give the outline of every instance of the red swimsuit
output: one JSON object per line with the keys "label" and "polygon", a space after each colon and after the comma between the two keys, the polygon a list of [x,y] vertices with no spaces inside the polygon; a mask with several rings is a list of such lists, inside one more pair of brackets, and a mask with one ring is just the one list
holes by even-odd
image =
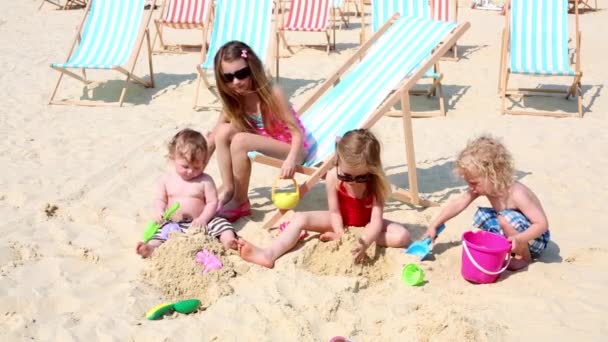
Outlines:
{"label": "red swimsuit", "polygon": [[339,182],[338,197],[339,207],[344,226],[364,227],[370,222],[373,203],[373,196],[370,194],[361,199],[356,198],[349,195],[344,187],[343,182]]}

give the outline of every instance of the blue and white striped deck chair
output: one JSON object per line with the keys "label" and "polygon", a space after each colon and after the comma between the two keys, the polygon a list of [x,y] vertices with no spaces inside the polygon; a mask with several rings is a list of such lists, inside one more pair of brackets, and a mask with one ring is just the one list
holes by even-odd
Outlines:
{"label": "blue and white striped deck chair", "polygon": [[214,22],[208,51],[204,46],[201,53],[202,61],[197,67],[199,77],[195,95],[194,108],[198,107],[198,96],[201,78],[209,90],[211,86],[206,74],[207,71],[213,72],[214,57],[218,50],[226,43],[235,40],[243,42],[250,46],[261,59],[267,63],[271,60],[271,39],[276,29],[273,19],[275,13],[274,0],[216,0]]}
{"label": "blue and white striped deck chair", "polygon": [[[418,17],[427,19],[431,19],[431,9],[429,0],[372,0],[371,5],[371,18],[372,16],[371,28],[372,32],[376,32],[382,25],[396,13],[406,16]],[[424,78],[429,78],[433,80],[431,86],[426,90],[411,90],[409,94],[416,95],[437,96],[439,107],[439,111],[416,112],[412,113],[414,117],[422,117],[445,116],[446,114],[441,82],[443,75],[439,70],[439,64],[437,63],[425,73]],[[363,41],[365,35],[365,26],[363,23],[361,36]],[[392,116],[395,112],[390,112],[387,114]]]}
{"label": "blue and white striped deck chair", "polygon": [[[580,63],[580,45],[581,39],[579,28],[578,1],[575,2],[576,38],[575,54],[576,58],[574,68],[569,64],[568,47],[568,0],[537,0],[533,1],[519,0],[511,0],[507,7],[505,26],[503,33],[503,39],[499,77],[499,91],[502,97],[502,105],[501,109],[503,114],[538,115],[560,117],[572,116],[573,114],[563,112],[514,110],[505,108],[507,97],[514,95],[555,95],[578,96],[578,116],[582,118],[582,91],[580,82],[582,75]],[[573,82],[567,90],[534,88],[520,88],[508,89],[509,74],[519,74],[541,76],[573,76]]]}
{"label": "blue and white striped deck chair", "polygon": [[[122,106],[130,80],[147,87],[154,87],[149,30],[148,29],[153,10],[150,10],[144,20],[144,0],[93,0],[88,3],[84,16],[65,63],[52,63],[51,67],[61,72],[48,104],[110,105]],[[64,74],[88,84],[93,83],[86,78],[85,69],[111,69],[126,75],[125,85],[117,102],[109,102],[89,100],[70,101],[66,100],[54,100],[57,91]],[[135,75],[133,71],[143,44],[144,36],[147,42],[150,77],[149,81]],[[75,73],[72,69],[82,69],[82,76]]]}
{"label": "blue and white striped deck chair", "polygon": [[[417,204],[428,206],[431,202],[421,199],[418,192],[409,96],[409,91],[423,75],[425,71],[436,62],[469,27],[468,23],[458,24],[413,17],[400,17],[396,15],[381,28],[335,73],[324,82],[319,89],[298,111],[307,133],[307,140],[311,146],[303,166],[296,167],[296,171],[310,176],[300,187],[302,197],[332,167],[336,138],[353,129],[362,128],[369,128],[399,101],[401,102],[410,191],[400,190],[392,194],[394,198]],[[271,166],[280,167],[283,161],[256,153],[254,160]],[[265,223],[265,227],[272,227],[282,216],[285,212],[278,212]]]}

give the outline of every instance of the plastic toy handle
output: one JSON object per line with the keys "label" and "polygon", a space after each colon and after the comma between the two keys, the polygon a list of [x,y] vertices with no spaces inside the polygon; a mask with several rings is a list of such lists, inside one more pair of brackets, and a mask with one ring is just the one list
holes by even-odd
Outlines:
{"label": "plastic toy handle", "polygon": [[[274,181],[272,186],[271,195],[274,199],[276,187],[279,181],[283,179],[279,178],[281,177],[277,177]],[[298,196],[299,198],[300,192],[299,186],[295,178],[291,178],[290,180],[292,181],[295,189],[295,192]]]}
{"label": "plastic toy handle", "polygon": [[172,206],[165,211],[163,218],[165,220],[169,220],[174,213],[179,209],[180,205],[180,203],[179,202],[175,202]]}

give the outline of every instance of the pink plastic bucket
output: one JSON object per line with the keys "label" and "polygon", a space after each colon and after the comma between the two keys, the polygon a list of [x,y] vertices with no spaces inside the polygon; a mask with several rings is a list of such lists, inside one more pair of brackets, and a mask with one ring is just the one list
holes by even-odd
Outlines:
{"label": "pink plastic bucket", "polygon": [[463,234],[462,238],[463,242],[462,262],[461,273],[466,280],[476,283],[491,283],[496,281],[500,275],[507,267],[510,260],[511,242],[501,235],[484,231],[475,232],[469,231]]}

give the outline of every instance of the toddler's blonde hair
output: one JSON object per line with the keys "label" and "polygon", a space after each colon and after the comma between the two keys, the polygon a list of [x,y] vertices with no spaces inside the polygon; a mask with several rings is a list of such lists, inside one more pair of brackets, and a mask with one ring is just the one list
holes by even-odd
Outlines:
{"label": "toddler's blonde hair", "polygon": [[177,156],[183,158],[190,163],[194,162],[203,161],[206,159],[208,149],[206,140],[200,132],[187,128],[177,132],[168,145],[168,153],[167,157],[173,161]]}
{"label": "toddler's blonde hair", "polygon": [[377,202],[384,205],[391,192],[390,185],[384,172],[381,160],[381,145],[375,136],[369,131],[365,129],[356,129],[348,132],[337,142],[336,151],[336,164],[343,163],[350,166],[365,165],[372,176],[370,183],[370,192],[374,195]]}
{"label": "toddler's blonde hair", "polygon": [[469,144],[459,153],[456,163],[456,171],[459,175],[472,174],[482,177],[490,182],[492,188],[492,192],[496,194],[504,193],[513,183],[514,171],[514,166],[512,156],[503,144],[497,139],[488,135],[483,135],[467,143]]}

